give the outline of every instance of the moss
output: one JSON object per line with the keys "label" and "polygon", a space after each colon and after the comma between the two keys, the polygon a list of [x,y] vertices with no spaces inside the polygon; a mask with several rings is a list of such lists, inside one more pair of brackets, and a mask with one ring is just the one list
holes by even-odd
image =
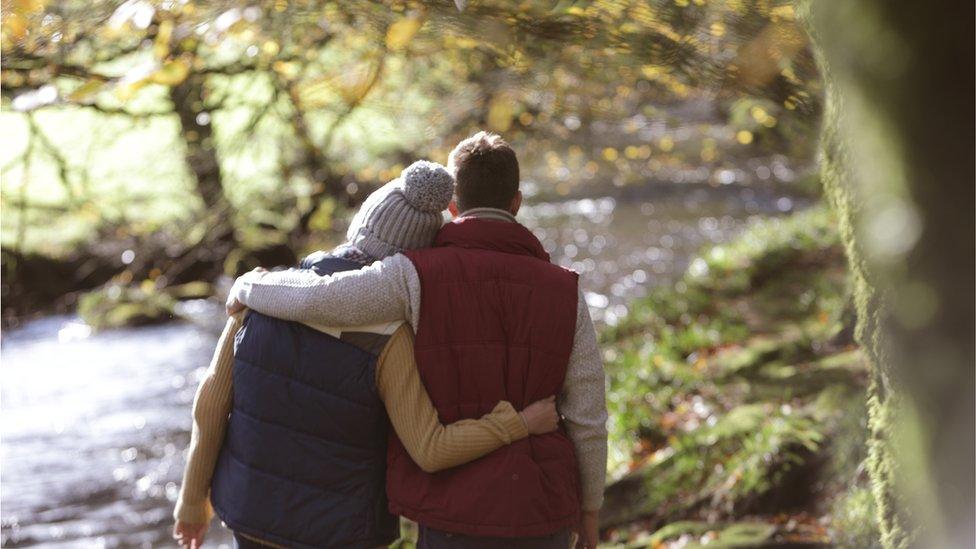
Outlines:
{"label": "moss", "polygon": [[712,548],[755,547],[760,546],[771,538],[777,529],[769,524],[752,522],[730,523],[711,523],[696,521],[680,521],[668,525],[627,547],[658,547],[668,541],[675,541],[679,539],[686,539],[700,540],[701,544],[695,541],[682,546],[690,548],[705,546]]}
{"label": "moss", "polygon": [[171,320],[174,316],[173,309],[176,301],[167,294],[158,292],[148,287],[130,287],[112,283],[84,294],[79,298],[78,313],[85,322],[96,329],[108,329],[157,323]]}
{"label": "moss", "polygon": [[195,281],[174,286],[166,287],[165,293],[174,298],[180,300],[201,299],[205,299],[214,295],[214,286],[208,282],[200,281]]}
{"label": "moss", "polygon": [[[897,467],[894,448],[889,444],[894,433],[889,418],[894,412],[894,398],[887,389],[890,376],[883,337],[883,328],[889,315],[887,300],[872,276],[871,266],[856,230],[856,225],[864,203],[853,184],[851,150],[842,126],[846,108],[844,96],[822,48],[817,50],[818,63],[824,76],[826,96],[821,138],[821,176],[826,196],[837,214],[840,238],[849,261],[856,318],[855,338],[864,350],[873,375],[868,391],[869,426],[870,434],[867,467],[872,481],[882,545],[887,548],[909,547],[912,539],[904,513],[905,504],[896,487]],[[815,45],[824,43],[811,9],[814,3],[806,1],[800,3],[802,13]]]}
{"label": "moss", "polygon": [[[652,527],[703,514],[720,519],[758,508],[777,512],[786,501],[797,505],[812,494],[807,477],[840,432],[845,410],[856,410],[862,401],[866,383],[863,357],[857,350],[832,343],[840,330],[849,292],[836,232],[826,209],[817,208],[785,219],[760,221],[731,243],[704,251],[698,261],[705,269],[692,268],[674,287],[655,289],[647,299],[635,304],[629,317],[604,335],[610,376],[611,442],[613,470],[627,472],[608,488],[603,522],[611,526],[642,520]],[[859,463],[846,464],[837,476],[849,478]],[[730,282],[732,272],[744,275]],[[864,445],[863,431],[855,443]]]}
{"label": "moss", "polygon": [[838,546],[863,549],[873,549],[881,547],[878,526],[874,519],[876,514],[874,497],[870,490],[862,487],[857,487],[837,500],[831,510],[831,527],[834,532],[834,541]]}

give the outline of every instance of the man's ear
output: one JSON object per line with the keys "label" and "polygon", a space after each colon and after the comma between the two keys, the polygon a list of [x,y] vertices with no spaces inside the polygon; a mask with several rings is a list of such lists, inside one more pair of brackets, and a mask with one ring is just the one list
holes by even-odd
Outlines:
{"label": "man's ear", "polygon": [[448,205],[448,209],[451,214],[453,218],[459,217],[460,213],[456,203],[455,199],[452,198]]}
{"label": "man's ear", "polygon": [[509,211],[513,216],[517,215],[522,203],[522,195],[521,191],[517,191],[511,202],[509,207]]}

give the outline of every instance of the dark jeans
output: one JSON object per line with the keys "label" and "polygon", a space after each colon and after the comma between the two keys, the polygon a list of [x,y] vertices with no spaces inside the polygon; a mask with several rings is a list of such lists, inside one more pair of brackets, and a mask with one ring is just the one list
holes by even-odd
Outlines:
{"label": "dark jeans", "polygon": [[562,530],[548,536],[525,538],[500,538],[471,536],[440,531],[420,525],[418,538],[417,549],[568,549],[571,536],[569,530]]}
{"label": "dark jeans", "polygon": [[236,549],[267,549],[270,547],[235,532],[234,534],[235,546]]}

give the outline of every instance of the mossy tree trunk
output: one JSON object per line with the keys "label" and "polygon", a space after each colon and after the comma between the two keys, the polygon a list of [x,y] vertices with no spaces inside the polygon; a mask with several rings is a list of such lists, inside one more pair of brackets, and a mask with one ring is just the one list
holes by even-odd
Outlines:
{"label": "mossy tree trunk", "polygon": [[827,92],[822,139],[822,172],[826,193],[837,211],[854,281],[858,322],[857,337],[871,361],[874,373],[869,395],[870,456],[869,464],[884,547],[971,547],[973,542],[974,386],[974,105],[973,5],[960,2],[951,7],[922,2],[870,0],[836,2],[800,0],[800,9],[817,47]]}

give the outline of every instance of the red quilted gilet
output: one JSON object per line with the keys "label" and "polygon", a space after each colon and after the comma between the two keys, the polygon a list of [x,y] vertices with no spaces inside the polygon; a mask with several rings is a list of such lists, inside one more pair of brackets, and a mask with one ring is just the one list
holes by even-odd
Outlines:
{"label": "red quilted gilet", "polygon": [[[538,399],[560,393],[574,340],[578,294],[576,274],[553,264],[537,239],[520,224],[474,218],[462,218],[441,228],[433,248],[407,252],[420,277],[422,299],[414,349],[420,374],[443,423],[483,416],[501,400],[510,401],[517,410]],[[545,536],[577,523],[580,508],[578,468],[573,445],[562,428],[553,433],[519,440],[473,462],[433,474],[425,473],[414,463],[392,431],[388,454],[387,488],[391,511],[433,528],[470,535],[500,537]]]}

